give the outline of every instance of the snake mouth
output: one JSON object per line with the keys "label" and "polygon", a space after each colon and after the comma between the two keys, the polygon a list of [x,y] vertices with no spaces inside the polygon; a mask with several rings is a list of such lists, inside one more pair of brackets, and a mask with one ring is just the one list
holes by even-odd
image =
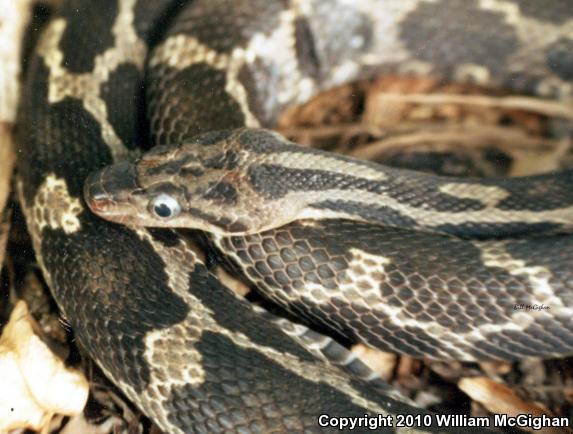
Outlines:
{"label": "snake mouth", "polygon": [[122,209],[129,205],[129,199],[133,192],[140,189],[136,181],[136,173],[134,164],[127,162],[121,162],[92,173],[88,176],[84,184],[84,198],[91,211],[100,216],[107,219],[114,220],[114,215],[123,215]]}

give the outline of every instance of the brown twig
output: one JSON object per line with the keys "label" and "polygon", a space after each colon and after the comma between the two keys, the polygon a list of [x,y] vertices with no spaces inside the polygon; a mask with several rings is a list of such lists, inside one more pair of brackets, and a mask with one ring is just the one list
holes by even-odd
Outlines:
{"label": "brown twig", "polygon": [[449,146],[453,144],[480,149],[493,144],[499,147],[529,152],[536,151],[545,151],[563,146],[561,141],[538,137],[531,137],[520,129],[511,127],[454,125],[443,125],[438,129],[409,132],[385,137],[366,146],[353,150],[351,155],[364,159],[371,159],[382,151],[415,147],[424,144]]}
{"label": "brown twig", "polygon": [[465,95],[443,94],[410,94],[388,93],[380,93],[374,97],[381,102],[399,102],[429,104],[435,105],[440,104],[454,104],[506,109],[522,110],[550,117],[563,118],[573,120],[573,105],[562,102],[545,100],[537,98],[520,96],[495,97],[483,95]]}

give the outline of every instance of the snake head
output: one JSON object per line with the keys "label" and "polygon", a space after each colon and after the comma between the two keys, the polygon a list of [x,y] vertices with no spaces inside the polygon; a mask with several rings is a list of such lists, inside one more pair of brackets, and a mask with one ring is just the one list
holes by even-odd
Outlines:
{"label": "snake head", "polygon": [[183,227],[203,230],[221,234],[244,234],[260,230],[262,224],[256,218],[267,215],[266,204],[250,187],[248,170],[253,161],[252,154],[241,145],[240,136],[245,130],[219,131],[200,135],[177,146],[156,146],[134,163],[125,162],[112,165],[90,175],[84,184],[84,196],[87,204],[94,213],[108,220],[134,226],[165,227]]}
{"label": "snake head", "polygon": [[97,215],[110,221],[135,226],[167,226],[161,222],[170,220],[172,224],[177,224],[177,220],[182,211],[181,200],[181,192],[174,189],[168,185],[164,187],[162,192],[154,196],[153,205],[149,204],[148,196],[151,192],[142,186],[139,181],[137,164],[129,162],[120,162],[106,167],[89,175],[84,184],[84,198],[90,209]]}

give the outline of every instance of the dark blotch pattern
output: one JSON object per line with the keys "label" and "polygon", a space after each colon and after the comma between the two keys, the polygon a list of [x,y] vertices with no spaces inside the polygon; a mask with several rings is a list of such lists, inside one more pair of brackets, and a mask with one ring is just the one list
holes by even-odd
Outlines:
{"label": "dark blotch pattern", "polygon": [[169,31],[168,35],[183,33],[194,37],[204,44],[221,53],[230,53],[235,47],[244,47],[254,34],[258,33],[269,34],[279,26],[279,13],[287,6],[284,2],[277,0],[254,0],[239,2],[232,0],[197,0],[189,3],[180,13],[177,20]]}
{"label": "dark blotch pattern", "polygon": [[201,265],[198,265],[190,277],[190,289],[194,296],[199,298],[203,304],[216,313],[215,320],[224,328],[245,334],[254,343],[274,348],[279,351],[288,353],[307,361],[314,361],[313,356],[294,342],[272,323],[262,320],[245,301],[240,299],[218,281]]}
{"label": "dark blotch pattern", "polygon": [[[503,14],[479,9],[477,0],[450,0],[434,3],[421,3],[402,22],[400,28],[400,38],[412,54],[419,60],[431,62],[437,71],[449,76],[453,67],[466,63],[472,63],[485,66],[492,71],[499,73],[508,57],[516,51],[519,42],[511,25],[505,23]],[[495,32],[490,32],[485,29],[495,28]]]}
{"label": "dark blotch pattern", "polygon": [[213,225],[221,228],[224,230],[232,232],[243,232],[248,229],[245,225],[239,222],[233,221],[226,217],[220,217],[210,213],[205,212],[197,208],[191,207],[189,210],[189,214],[194,217],[199,218]]}
{"label": "dark blotch pattern", "polygon": [[324,191],[332,189],[342,189],[346,190],[355,189],[379,193],[384,193],[387,188],[387,184],[383,182],[372,181],[365,179],[324,170],[300,169],[293,169],[278,165],[266,164],[249,166],[248,173],[251,186],[259,193],[270,199],[274,199],[283,197],[290,192],[303,191]]}
{"label": "dark blotch pattern", "polygon": [[[497,180],[497,184],[511,193],[509,196],[498,203],[498,208],[506,210],[523,210],[536,211],[553,210],[573,206],[573,171],[561,171],[558,176],[544,175],[516,178],[509,178]],[[495,185],[495,181],[490,181],[483,182]]]}
{"label": "dark blotch pattern", "polygon": [[[376,221],[383,225],[391,227],[410,228],[415,228],[419,225],[415,220],[402,214],[396,210],[386,206],[366,205],[362,203],[347,201],[324,200],[313,204],[312,208],[346,212],[350,215],[356,215],[363,219],[370,221]],[[456,228],[451,229],[456,230]]]}
{"label": "dark blotch pattern", "polygon": [[180,175],[185,178],[196,178],[201,177],[203,176],[205,172],[201,169],[194,167],[185,167],[179,171]]}
{"label": "dark blotch pattern", "polygon": [[319,60],[316,51],[315,43],[313,37],[309,24],[304,18],[297,18],[295,21],[295,45],[298,64],[303,74],[313,77],[318,75],[320,68]]}
{"label": "dark blotch pattern", "polygon": [[563,230],[559,224],[545,223],[501,223],[493,225],[489,224],[469,223],[461,224],[445,224],[436,226],[434,230],[439,233],[453,234],[470,239],[499,239],[531,233],[532,234],[543,234],[557,233]]}
{"label": "dark blotch pattern", "polygon": [[210,169],[221,169],[232,170],[236,168],[239,161],[239,157],[235,151],[228,150],[223,153],[217,155],[208,159],[203,160],[202,163],[203,166]]}
{"label": "dark blotch pattern", "polygon": [[174,247],[181,244],[181,241],[176,231],[170,229],[152,228],[148,228],[148,232],[150,233],[154,240],[158,241],[166,247],[171,248],[169,247]]}
{"label": "dark blotch pattern", "polygon": [[119,137],[122,143],[128,148],[132,149],[140,145],[146,144],[147,138],[145,134],[147,131],[144,108],[142,75],[134,65],[130,64],[124,64],[119,66],[116,70],[112,72],[109,78],[101,87],[101,96],[107,106],[108,118],[114,130]]}
{"label": "dark blotch pattern", "polygon": [[293,144],[288,142],[282,136],[278,136],[270,131],[258,129],[246,129],[240,134],[238,139],[242,147],[245,149],[255,153],[262,154],[270,152],[287,152],[297,148],[293,148]]}
{"label": "dark blotch pattern", "polygon": [[[118,14],[118,0],[103,0],[96,2],[84,2],[77,0],[64,3],[64,9],[61,13],[67,17],[64,33],[60,42],[60,48],[64,54],[63,65],[72,73],[87,73],[92,71],[95,65],[95,58],[103,53],[114,44],[114,37],[112,33],[112,26]],[[90,30],[86,31],[86,21],[90,21]],[[76,47],[83,47],[79,51]]]}
{"label": "dark blotch pattern", "polygon": [[548,22],[546,23],[562,24],[573,17],[573,8],[571,2],[568,0],[546,0],[542,1],[532,0],[507,0],[510,2],[518,5],[521,12],[525,17]]}
{"label": "dark blotch pattern", "polygon": [[573,81],[573,39],[569,38],[561,38],[549,47],[546,56],[547,63],[552,71],[561,78],[566,81]]}
{"label": "dark blotch pattern", "polygon": [[482,150],[468,149],[438,150],[434,151],[423,149],[398,150],[385,152],[377,157],[377,161],[388,166],[445,176],[483,178],[489,175],[506,176],[509,172],[513,159],[503,151],[493,148],[486,148]]}
{"label": "dark blotch pattern", "polygon": [[[193,136],[204,132],[229,128],[238,128],[244,125],[244,117],[239,105],[225,90],[225,72],[216,70],[205,64],[198,64],[181,71],[177,71],[164,65],[151,69],[148,84],[148,94],[150,121],[150,129],[156,143],[170,145],[180,143]],[[209,104],[198,104],[198,101],[209,101]],[[177,110],[172,109],[177,106]]]}
{"label": "dark blotch pattern", "polygon": [[227,182],[221,181],[214,183],[210,184],[207,190],[203,195],[203,199],[209,199],[219,203],[222,203],[232,205],[237,203],[238,199],[238,193],[235,187],[231,184]]}
{"label": "dark blotch pattern", "polygon": [[137,34],[143,41],[149,41],[148,45],[152,47],[161,35],[165,28],[165,24],[175,17],[184,5],[185,1],[175,0],[155,0],[153,1],[137,1],[134,8],[134,26]]}

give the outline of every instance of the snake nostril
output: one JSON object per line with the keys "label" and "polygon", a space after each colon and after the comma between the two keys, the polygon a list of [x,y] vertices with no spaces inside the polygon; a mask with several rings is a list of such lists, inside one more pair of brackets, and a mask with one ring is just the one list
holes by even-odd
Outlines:
{"label": "snake nostril", "polygon": [[88,201],[89,206],[92,211],[97,214],[100,214],[105,211],[108,210],[113,203],[111,200],[107,200],[102,198],[103,199],[92,199]]}

